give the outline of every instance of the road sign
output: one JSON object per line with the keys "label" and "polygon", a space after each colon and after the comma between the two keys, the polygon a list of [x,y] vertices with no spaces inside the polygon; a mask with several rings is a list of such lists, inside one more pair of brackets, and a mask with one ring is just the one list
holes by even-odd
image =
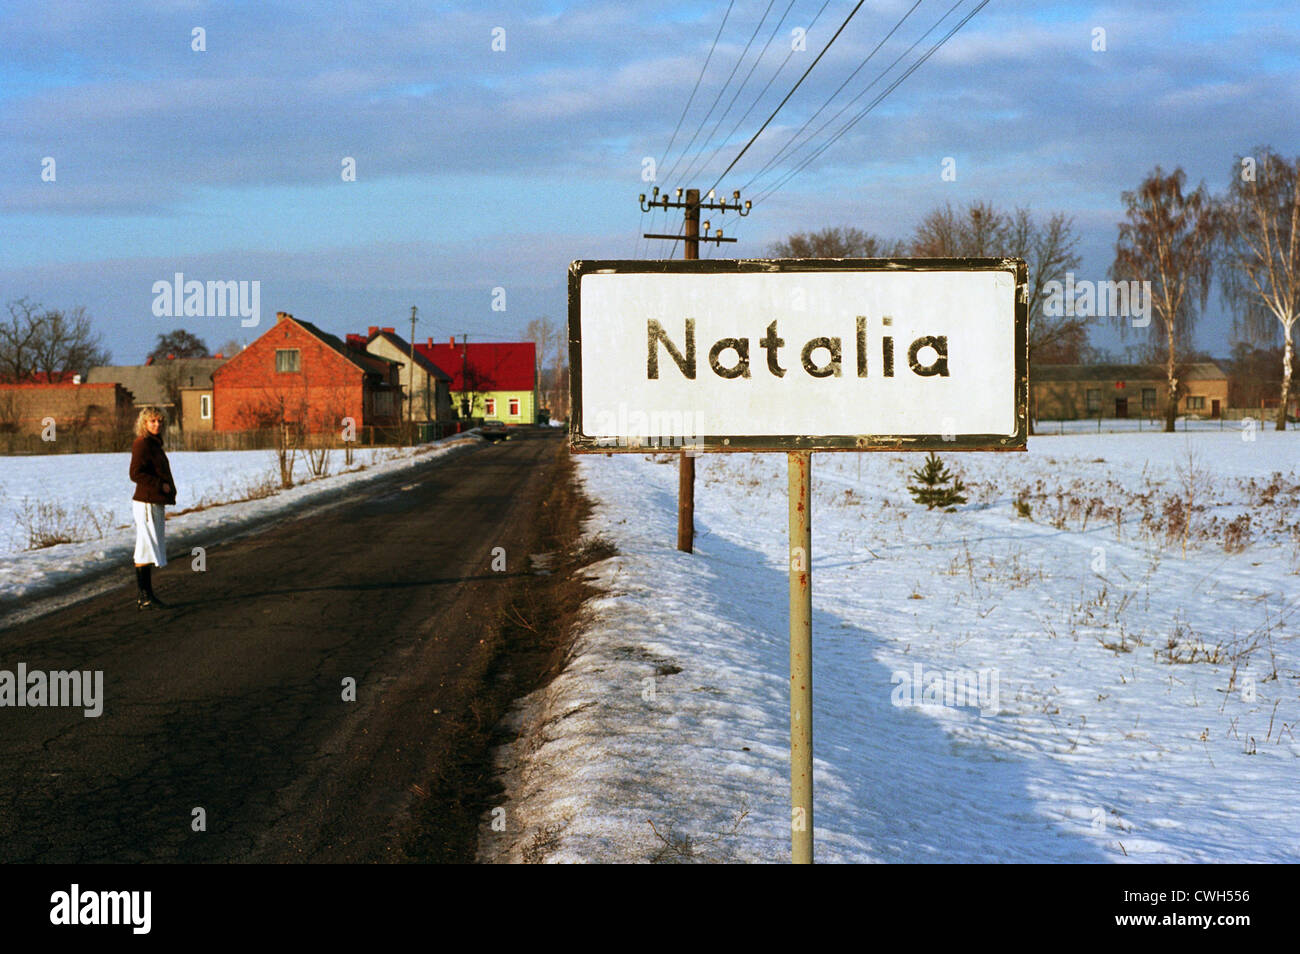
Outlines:
{"label": "road sign", "polygon": [[790,629],[791,847],[796,864],[814,861],[811,586],[811,450],[1025,450],[1027,445],[1027,269],[1020,259],[833,260],[576,261],[569,270],[571,447],[578,452],[641,451],[652,448],[713,451],[786,451],[788,466]]}
{"label": "road sign", "polygon": [[1026,265],[1019,259],[838,259],[822,260],[576,261],[569,267],[571,444],[575,451],[640,451],[655,447],[719,451],[872,450],[1024,450],[1027,432]]}

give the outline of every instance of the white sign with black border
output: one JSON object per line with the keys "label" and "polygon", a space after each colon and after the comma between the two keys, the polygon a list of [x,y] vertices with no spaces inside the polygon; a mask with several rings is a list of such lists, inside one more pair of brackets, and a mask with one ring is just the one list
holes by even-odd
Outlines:
{"label": "white sign with black border", "polygon": [[634,451],[655,448],[709,451],[810,450],[1024,450],[1027,432],[1026,266],[1018,259],[576,261],[570,268],[571,446],[578,451]]}

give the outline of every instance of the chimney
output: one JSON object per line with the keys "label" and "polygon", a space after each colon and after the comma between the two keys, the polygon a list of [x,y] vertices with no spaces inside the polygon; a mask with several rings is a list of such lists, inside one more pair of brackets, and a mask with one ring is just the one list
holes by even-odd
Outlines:
{"label": "chimney", "polygon": [[218,352],[212,357],[215,359],[224,359],[224,355],[222,352]]}
{"label": "chimney", "polygon": [[153,355],[147,357],[145,362],[145,366],[152,366],[154,359]]}
{"label": "chimney", "polygon": [[433,341],[432,336],[428,337],[426,347],[432,349],[433,345]]}
{"label": "chimney", "polygon": [[368,336],[372,337],[377,334],[380,330],[378,326],[368,326]]}

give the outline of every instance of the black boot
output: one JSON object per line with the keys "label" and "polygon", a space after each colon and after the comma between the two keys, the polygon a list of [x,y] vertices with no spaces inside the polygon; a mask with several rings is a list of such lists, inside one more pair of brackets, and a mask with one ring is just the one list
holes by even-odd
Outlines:
{"label": "black boot", "polygon": [[136,566],[135,569],[138,591],[137,600],[137,609],[142,610],[153,609],[154,607],[147,585],[149,566]]}
{"label": "black boot", "polygon": [[152,589],[151,578],[151,572],[153,568],[151,565],[146,565],[143,569],[143,587],[151,607],[163,609],[168,608],[168,604],[159,599]]}

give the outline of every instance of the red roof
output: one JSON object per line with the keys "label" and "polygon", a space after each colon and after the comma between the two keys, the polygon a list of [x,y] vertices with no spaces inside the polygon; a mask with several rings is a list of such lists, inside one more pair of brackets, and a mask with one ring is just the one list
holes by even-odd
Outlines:
{"label": "red roof", "polygon": [[57,384],[71,384],[77,372],[71,370],[51,373],[40,371],[34,371],[17,383],[46,385]]}
{"label": "red roof", "polygon": [[[450,391],[534,391],[535,357],[535,344],[531,342],[505,343],[433,344],[416,344],[417,353],[429,359],[451,377]],[[471,386],[466,389],[462,374],[466,371]]]}

